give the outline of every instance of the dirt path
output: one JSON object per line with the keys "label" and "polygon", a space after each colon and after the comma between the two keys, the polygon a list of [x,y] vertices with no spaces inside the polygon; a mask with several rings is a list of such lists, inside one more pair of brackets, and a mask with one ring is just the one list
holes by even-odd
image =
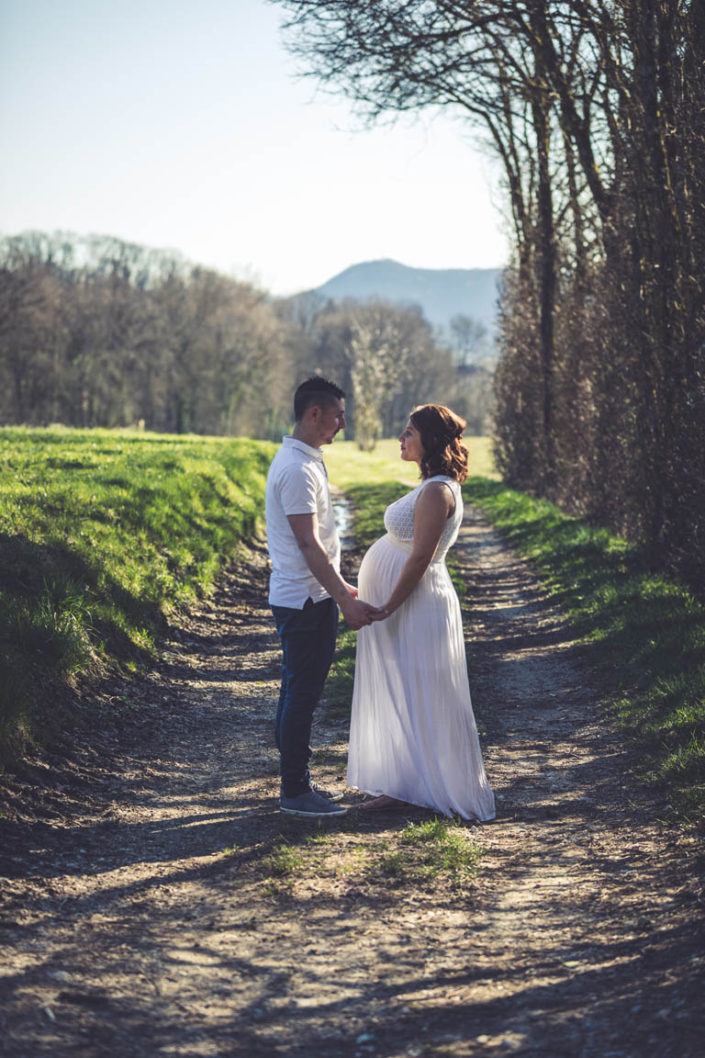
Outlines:
{"label": "dirt path", "polygon": [[[469,586],[466,607],[472,654],[472,683],[490,778],[498,796],[498,820],[468,831],[486,850],[476,879],[462,884],[449,874],[422,881],[390,867],[407,823],[431,818],[423,811],[369,820],[350,816],[323,826],[279,816],[275,757],[270,736],[278,657],[264,593],[266,559],[261,543],[225,577],[217,595],[172,634],[162,663],[141,682],[111,689],[126,700],[102,733],[65,762],[53,761],[55,784],[6,780],[3,860],[10,866],[2,890],[0,1051],[12,1058],[153,1058],[157,1056],[369,1058],[518,1055],[599,1058],[695,1058],[703,1053],[702,977],[705,964],[698,865],[702,842],[659,824],[659,810],[629,775],[629,759],[596,715],[597,691],[560,615],[548,605],[532,575],[481,519],[469,512],[459,550]],[[316,777],[340,785],[345,761],[347,721],[328,712],[316,727]]]}

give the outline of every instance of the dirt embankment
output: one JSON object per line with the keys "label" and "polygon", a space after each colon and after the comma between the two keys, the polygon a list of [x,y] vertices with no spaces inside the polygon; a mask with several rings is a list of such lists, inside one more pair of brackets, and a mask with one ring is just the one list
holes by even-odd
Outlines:
{"label": "dirt embankment", "polygon": [[[703,1053],[702,981],[705,958],[698,863],[703,842],[660,823],[661,807],[631,778],[629,754],[599,717],[588,657],[571,642],[569,630],[528,570],[481,519],[470,512],[458,547],[468,586],[465,608],[472,651],[472,684],[489,775],[498,797],[497,822],[466,829],[485,850],[477,876],[464,880],[451,871],[427,877],[404,866],[400,837],[408,823],[431,818],[421,810],[370,819],[354,815],[323,826],[281,817],[277,810],[277,761],[270,735],[278,669],[277,645],[265,602],[266,557],[261,543],[225,575],[216,596],[173,631],[160,664],[141,681],[104,690],[123,701],[103,730],[65,760],[52,760],[52,779],[5,777],[3,857],[0,1050],[12,1058],[155,1058],[159,1056],[381,1056],[488,1056],[512,1054],[588,1058],[695,1058]],[[322,710],[315,734],[317,779],[340,784],[345,764],[346,720]]]}

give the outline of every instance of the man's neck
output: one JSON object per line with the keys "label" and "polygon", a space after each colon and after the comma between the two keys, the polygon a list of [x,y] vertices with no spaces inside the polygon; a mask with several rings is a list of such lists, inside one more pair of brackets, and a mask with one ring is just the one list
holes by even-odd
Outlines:
{"label": "man's neck", "polygon": [[294,427],[291,436],[295,439],[313,448],[320,449],[320,445],[319,438],[310,431],[305,429],[299,422]]}

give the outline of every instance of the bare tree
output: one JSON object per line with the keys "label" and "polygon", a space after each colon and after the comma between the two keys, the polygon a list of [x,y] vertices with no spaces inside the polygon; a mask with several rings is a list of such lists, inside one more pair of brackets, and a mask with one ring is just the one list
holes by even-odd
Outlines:
{"label": "bare tree", "polygon": [[515,242],[515,258],[506,278],[500,331],[501,359],[496,376],[496,431],[498,458],[506,478],[650,543],[654,555],[693,580],[705,575],[705,470],[704,315],[705,111],[705,9],[691,0],[406,0],[278,0],[289,16],[290,45],[314,78],[354,99],[368,121],[420,109],[455,108],[478,131],[502,163]]}

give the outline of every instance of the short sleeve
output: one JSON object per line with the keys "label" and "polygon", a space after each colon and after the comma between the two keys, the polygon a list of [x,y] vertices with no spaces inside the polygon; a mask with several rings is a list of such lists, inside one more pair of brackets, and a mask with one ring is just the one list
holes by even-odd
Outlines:
{"label": "short sleeve", "polygon": [[315,474],[310,468],[302,466],[290,466],[282,476],[279,486],[280,498],[283,511],[286,516],[300,514],[316,513],[318,509],[317,496],[318,488]]}

